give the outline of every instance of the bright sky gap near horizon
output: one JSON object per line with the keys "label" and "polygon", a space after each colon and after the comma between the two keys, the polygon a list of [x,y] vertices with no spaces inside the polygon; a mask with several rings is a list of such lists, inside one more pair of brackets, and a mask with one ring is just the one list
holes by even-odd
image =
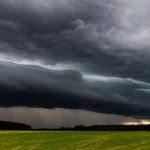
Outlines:
{"label": "bright sky gap near horizon", "polygon": [[115,124],[135,122],[136,123],[148,123],[150,119],[150,38],[150,1],[148,0],[89,0],[0,0],[0,113],[0,120],[8,120],[22,122],[30,124],[36,127],[48,127],[71,126],[79,124],[87,125],[98,124]]}

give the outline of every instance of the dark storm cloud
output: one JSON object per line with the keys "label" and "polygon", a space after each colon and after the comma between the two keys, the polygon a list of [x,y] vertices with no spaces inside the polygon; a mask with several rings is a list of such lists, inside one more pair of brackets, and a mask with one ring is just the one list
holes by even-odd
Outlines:
{"label": "dark storm cloud", "polygon": [[[20,66],[20,65],[0,63],[0,100],[0,105],[5,107],[14,106],[42,107],[49,108],[59,107],[91,110],[104,113],[111,113],[138,116],[148,116],[150,107],[149,98],[150,65],[149,62],[150,54],[149,50],[150,46],[150,32],[149,9],[149,0],[138,0],[127,1],[113,0],[25,0],[0,0],[0,57],[3,60],[11,62],[11,61],[20,63],[24,60],[27,62],[42,62],[41,66],[44,65],[61,65],[60,70],[63,65],[70,65],[70,71],[55,71],[44,69],[34,66]],[[86,77],[86,74],[101,76],[106,76],[106,78]],[[109,79],[112,76],[117,78]],[[4,55],[8,56],[3,59]]]}
{"label": "dark storm cloud", "polygon": [[[92,45],[82,37],[84,31],[86,35],[86,31],[78,30],[85,22],[89,23],[89,29],[94,26],[95,19],[97,18],[96,14],[99,8],[95,11],[96,3],[91,3],[93,2],[87,1],[86,3],[78,1],[77,2],[69,1],[47,1],[41,2],[41,7],[39,1],[19,1],[8,1],[6,2],[2,1],[0,5],[1,7],[0,11],[2,24],[1,31],[1,40],[7,44],[13,47],[13,53],[27,55],[27,56],[32,54],[34,58],[36,57],[40,58],[43,56],[48,62],[48,59],[52,59],[54,62],[72,60],[75,56],[75,59],[81,56],[81,58],[86,56],[86,47],[84,48],[85,45]],[[15,29],[10,25],[5,26],[3,22],[7,23],[11,22],[16,25],[17,30]],[[93,19],[94,23],[90,25],[90,23]],[[46,3],[48,5],[47,7],[42,3]],[[101,9],[103,13],[103,8],[101,8]],[[89,14],[89,9],[91,11]]]}
{"label": "dark storm cloud", "polygon": [[[39,60],[39,59],[49,64],[55,64],[63,62],[77,64],[86,72],[98,73],[123,77],[130,77],[147,81],[149,81],[149,65],[148,61],[150,56],[148,50],[149,44],[149,32],[148,27],[150,23],[142,19],[144,17],[148,17],[148,10],[144,8],[148,2],[144,0],[144,5],[138,1],[141,8],[134,6],[137,1],[130,2],[122,2],[118,0],[111,1],[109,0],[92,0],[94,1],[86,0],[79,0],[75,1],[71,0],[46,0],[42,1],[38,0],[9,0],[5,1],[0,1],[0,51],[18,57],[34,60],[33,59]],[[139,14],[139,8],[143,13]],[[142,57],[145,60],[141,60],[141,55]]]}
{"label": "dark storm cloud", "polygon": [[[131,115],[136,116],[140,116],[147,117],[150,111],[150,107],[149,103],[145,104],[137,100],[130,101],[126,98],[122,92],[128,89],[135,93],[134,88],[136,84],[130,81],[121,79],[113,84],[113,81],[109,83],[105,83],[102,79],[102,81],[97,81],[96,85],[93,80],[92,81],[83,75],[75,71],[68,70],[64,71],[53,71],[34,66],[25,66],[1,62],[0,65],[1,70],[0,79],[0,98],[1,96],[0,106],[4,107],[21,106],[33,107],[50,108],[64,108],[81,109],[110,114],[118,114],[130,116]],[[120,94],[122,93],[122,96],[118,94],[114,91],[117,91],[117,87],[120,83]],[[140,85],[135,87],[141,87],[145,88],[150,85],[143,85],[143,87],[141,82]],[[115,90],[111,86],[111,85],[115,87]]]}

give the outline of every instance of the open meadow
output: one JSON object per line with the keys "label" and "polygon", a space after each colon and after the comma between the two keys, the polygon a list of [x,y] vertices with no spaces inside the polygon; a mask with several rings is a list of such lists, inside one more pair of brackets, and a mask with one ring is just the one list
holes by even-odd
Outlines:
{"label": "open meadow", "polygon": [[0,131],[0,150],[149,150],[150,148],[150,132],[119,132],[121,131],[116,132],[112,132],[108,131],[104,132],[64,132],[55,132],[25,131]]}

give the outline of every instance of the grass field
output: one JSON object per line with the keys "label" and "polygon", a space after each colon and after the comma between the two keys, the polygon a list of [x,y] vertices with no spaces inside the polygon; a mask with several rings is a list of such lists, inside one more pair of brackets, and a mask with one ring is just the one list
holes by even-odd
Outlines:
{"label": "grass field", "polygon": [[150,132],[37,132],[5,131],[0,131],[0,150],[150,150]]}

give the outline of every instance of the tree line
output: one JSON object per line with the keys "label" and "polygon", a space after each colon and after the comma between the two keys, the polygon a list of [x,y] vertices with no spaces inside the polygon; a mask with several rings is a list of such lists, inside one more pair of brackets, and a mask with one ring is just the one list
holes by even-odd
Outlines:
{"label": "tree line", "polygon": [[0,121],[0,130],[32,130],[32,127],[29,125],[27,125],[23,123],[12,122],[8,121]]}
{"label": "tree line", "polygon": [[41,131],[150,131],[150,125],[100,125],[86,126],[80,125],[73,127],[64,127],[56,128],[52,129],[48,128],[34,129],[29,125],[22,123],[13,122],[9,121],[0,121],[0,130],[24,130]]}
{"label": "tree line", "polygon": [[150,131],[150,125],[99,125],[87,126],[80,125],[76,126],[71,128],[72,127],[62,127],[58,129],[54,129],[52,130],[65,131]]}

